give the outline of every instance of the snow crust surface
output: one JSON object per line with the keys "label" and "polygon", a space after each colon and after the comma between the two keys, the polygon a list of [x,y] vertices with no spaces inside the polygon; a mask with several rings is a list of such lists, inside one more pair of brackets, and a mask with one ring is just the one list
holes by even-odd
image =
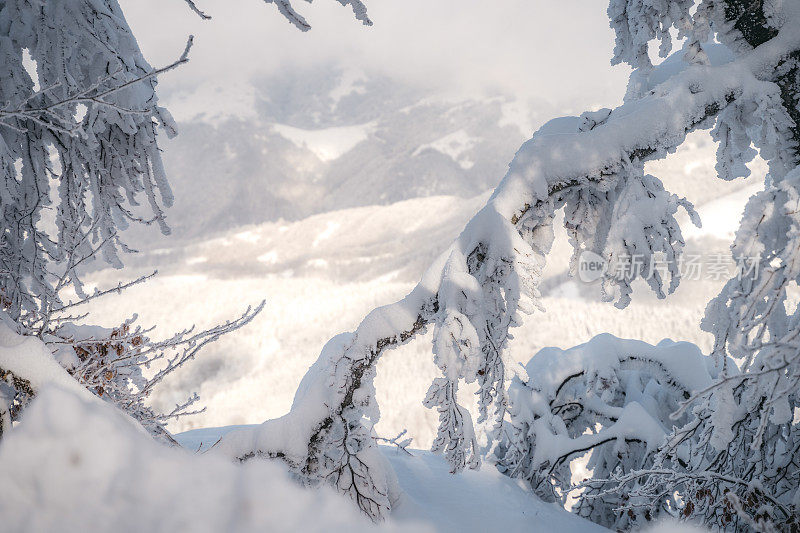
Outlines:
{"label": "snow crust surface", "polygon": [[350,502],[329,489],[305,490],[292,481],[276,463],[256,461],[241,465],[210,455],[196,455],[186,450],[166,447],[130,427],[110,405],[88,401],[59,387],[48,387],[43,390],[29,408],[20,424],[0,444],[0,530],[23,532],[57,531],[71,533],[90,531],[153,532],[193,531],[197,532],[304,531],[426,531],[425,526],[403,527],[390,523],[377,527],[360,515]]}
{"label": "snow crust surface", "polygon": [[[584,532],[607,531],[606,529],[569,513],[557,505],[544,503],[531,493],[526,486],[501,474],[489,464],[478,471],[466,471],[456,475],[450,474],[449,466],[442,456],[427,451],[411,450],[409,454],[390,446],[381,446],[380,451],[388,460],[395,472],[402,492],[401,498],[392,513],[392,520],[395,524],[429,528],[438,532],[532,531]],[[198,429],[176,435],[176,439],[187,449],[207,449],[222,436],[238,430],[252,429],[259,426],[230,426]]]}
{"label": "snow crust surface", "polygon": [[1,442],[0,454],[0,530],[20,532],[148,531],[161,532],[188,531],[206,532],[295,531],[526,531],[543,527],[565,532],[604,531],[601,527],[574,516],[556,506],[542,503],[517,483],[490,468],[457,476],[450,475],[445,461],[440,456],[415,450],[411,456],[392,447],[380,447],[397,473],[403,495],[390,521],[375,525],[359,514],[350,501],[327,488],[303,489],[288,477],[278,462],[256,460],[238,464],[204,452],[223,435],[242,427],[207,428],[176,435],[184,449],[168,448],[132,428],[113,407],[85,399],[58,386],[48,386],[38,395],[17,427]]}

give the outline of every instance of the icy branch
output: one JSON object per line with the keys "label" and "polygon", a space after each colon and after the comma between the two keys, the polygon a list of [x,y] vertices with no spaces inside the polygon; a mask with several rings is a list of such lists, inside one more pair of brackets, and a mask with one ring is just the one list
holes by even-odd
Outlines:
{"label": "icy branch", "polygon": [[[0,109],[0,121],[7,121],[12,118],[32,120],[48,127],[61,127],[52,122],[48,114],[53,111],[64,107],[82,103],[95,104],[113,109],[125,113],[133,113],[144,114],[152,110],[142,109],[124,108],[115,103],[103,99],[134,85],[153,78],[189,62],[189,53],[193,44],[194,37],[190,35],[188,39],[184,50],[178,59],[168,65],[150,71],[126,82],[117,84],[101,91],[100,87],[114,80],[121,71],[117,71],[100,79],[88,87],[42,107],[22,107],[12,110]],[[46,93],[54,87],[50,87],[28,98],[25,103],[35,99],[40,94]],[[80,130],[76,129],[63,131],[76,134]]]}
{"label": "icy branch", "polygon": [[[576,252],[590,247],[610,259],[629,249],[678,258],[683,242],[674,214],[679,206],[692,212],[690,203],[667,192],[655,177],[643,175],[643,163],[672,153],[692,130],[711,127],[717,115],[733,104],[757,103],[760,130],[767,139],[782,138],[783,117],[776,114],[782,88],[769,78],[791,50],[800,49],[800,14],[792,12],[791,18],[769,40],[724,65],[707,66],[700,49],[693,49],[692,64],[618,108],[550,121],[521,147],[487,205],[469,222],[455,242],[431,265],[413,291],[399,302],[371,311],[354,332],[331,339],[301,383],[290,413],[254,429],[228,433],[214,450],[235,458],[279,457],[309,484],[329,482],[351,496],[374,520],[385,517],[390,509],[391,480],[387,478],[387,465],[376,458],[371,431],[379,417],[373,383],[376,363],[386,349],[407,341],[433,323],[435,360],[442,372],[429,391],[425,403],[440,410],[440,430],[435,446],[446,454],[455,472],[471,460],[468,449],[473,446],[469,413],[456,402],[459,382],[478,382],[480,415],[491,423],[490,438],[495,440],[511,403],[506,386],[510,379],[529,379],[506,353],[509,329],[539,305],[538,282],[553,240],[553,221],[556,210],[567,205]],[[602,402],[578,400],[576,408],[604,416],[608,426],[602,435],[569,436],[554,421],[555,443],[574,441],[575,447],[536,447],[536,469],[547,463],[548,475],[565,476],[564,465],[573,453],[631,443],[646,448],[640,456],[652,460],[657,441],[665,436],[664,420],[644,416],[637,402],[613,406],[605,396]],[[632,36],[627,48],[658,38],[669,41],[669,28],[678,18],[688,24],[689,5],[683,2],[681,9],[647,20],[654,32]],[[665,394],[688,394],[709,385],[671,389],[671,381],[658,375],[658,365],[647,366]],[[787,146],[766,146],[773,166],[790,163]],[[569,404],[554,403],[549,421],[568,416]],[[698,28],[682,28],[693,33],[691,45],[700,42],[703,20],[697,19]],[[621,21],[627,8],[641,10],[646,17],[650,8],[622,1]],[[666,280],[656,277],[650,288],[663,297]],[[623,59],[644,60],[643,51],[630,49]],[[624,306],[629,299],[629,286],[622,286],[619,304]],[[673,274],[666,292],[673,291],[679,281]],[[620,392],[615,381],[608,390]],[[613,466],[610,452],[604,458]]]}

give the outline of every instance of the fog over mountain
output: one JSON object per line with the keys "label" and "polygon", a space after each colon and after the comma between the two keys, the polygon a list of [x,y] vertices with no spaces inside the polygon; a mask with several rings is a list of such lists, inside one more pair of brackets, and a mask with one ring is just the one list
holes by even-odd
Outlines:
{"label": "fog over mountain", "polygon": [[[166,165],[177,202],[168,212],[172,240],[163,240],[153,229],[134,229],[127,237],[141,250],[174,245],[176,240],[193,239],[241,225],[282,219],[295,220],[334,209],[379,204],[435,195],[475,196],[497,185],[518,146],[549,118],[621,101],[629,68],[609,66],[614,34],[607,27],[605,7],[574,0],[557,3],[504,0],[490,5],[477,1],[431,3],[418,0],[383,2],[369,7],[374,26],[366,28],[352,20],[349,11],[334,2],[301,6],[313,29],[303,34],[276,15],[274,6],[255,0],[203,1],[197,3],[214,18],[202,21],[181,2],[122,0],[122,8],[148,60],[155,66],[173,61],[190,33],[195,37],[189,63],[159,78],[159,98],[178,120],[180,136],[163,144]],[[554,21],[576,20],[565,33]]]}
{"label": "fog over mountain", "polygon": [[336,209],[390,203],[417,197],[448,195],[470,198],[495,186],[516,150],[546,113],[545,109],[532,110],[509,97],[500,96],[481,101],[433,98],[414,88],[399,86],[382,77],[350,73],[332,68],[326,71],[299,72],[257,81],[254,85],[255,117],[218,117],[202,115],[180,124],[179,136],[165,144],[165,160],[176,198],[175,206],[169,211],[169,220],[176,238],[192,238],[246,224],[279,220],[298,220],[311,215]]}

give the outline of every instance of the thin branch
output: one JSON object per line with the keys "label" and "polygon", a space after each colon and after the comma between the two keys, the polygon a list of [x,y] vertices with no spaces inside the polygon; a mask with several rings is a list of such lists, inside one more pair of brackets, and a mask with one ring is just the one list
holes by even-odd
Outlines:
{"label": "thin branch", "polygon": [[400,450],[411,456],[414,455],[406,449],[413,440],[411,437],[401,440],[403,436],[407,433],[407,429],[403,429],[399,434],[391,439],[377,436],[373,437],[375,441],[382,442],[396,446]]}
{"label": "thin branch", "polygon": [[47,128],[55,128],[64,133],[75,134],[77,130],[68,130],[51,122],[46,122],[40,119],[38,115],[47,113],[62,106],[80,103],[93,103],[108,107],[122,112],[137,113],[145,113],[149,110],[139,110],[123,108],[113,103],[103,100],[103,98],[116,93],[126,88],[174,69],[189,61],[189,53],[193,44],[194,35],[189,35],[184,51],[178,59],[166,66],[153,70],[134,79],[120,84],[93,95],[88,94],[105,82],[111,79],[121,71],[108,75],[89,87],[45,106],[34,108],[21,108],[10,111],[0,110],[0,121],[5,121],[10,118],[22,118],[32,120]]}
{"label": "thin branch", "polygon": [[208,20],[212,18],[211,16],[206,14],[206,13],[199,9],[193,0],[185,0],[191,10],[199,16],[202,20]]}
{"label": "thin branch", "polygon": [[123,283],[119,282],[117,286],[107,289],[101,291],[96,289],[93,294],[85,298],[75,302],[71,302],[60,307],[53,309],[51,313],[57,313],[76,306],[82,305],[92,300],[114,292],[119,293],[123,290],[152,278],[158,274],[157,270],[150,274],[142,276],[129,282]]}

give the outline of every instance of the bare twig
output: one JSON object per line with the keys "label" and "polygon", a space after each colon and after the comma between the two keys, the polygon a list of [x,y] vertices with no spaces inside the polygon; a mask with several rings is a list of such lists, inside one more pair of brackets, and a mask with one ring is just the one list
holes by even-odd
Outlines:
{"label": "bare twig", "polygon": [[157,275],[159,271],[155,270],[150,274],[142,276],[129,282],[124,283],[120,282],[117,286],[107,289],[101,291],[97,290],[92,294],[84,298],[74,302],[70,302],[60,307],[52,309],[52,313],[58,313],[70,308],[85,304],[90,301],[108,294],[115,293],[120,293],[124,290],[132,286],[143,282]]}
{"label": "bare twig", "polygon": [[193,0],[185,0],[191,10],[198,15],[202,20],[208,20],[212,18],[211,16],[206,14],[206,13],[199,9]]}
{"label": "bare twig", "polygon": [[407,429],[405,429],[396,436],[392,438],[386,438],[377,436],[373,437],[375,441],[380,442],[384,442],[396,446],[400,450],[404,452],[409,455],[413,455],[407,449],[413,440],[413,438],[408,438],[401,440],[403,436],[407,434]]}

